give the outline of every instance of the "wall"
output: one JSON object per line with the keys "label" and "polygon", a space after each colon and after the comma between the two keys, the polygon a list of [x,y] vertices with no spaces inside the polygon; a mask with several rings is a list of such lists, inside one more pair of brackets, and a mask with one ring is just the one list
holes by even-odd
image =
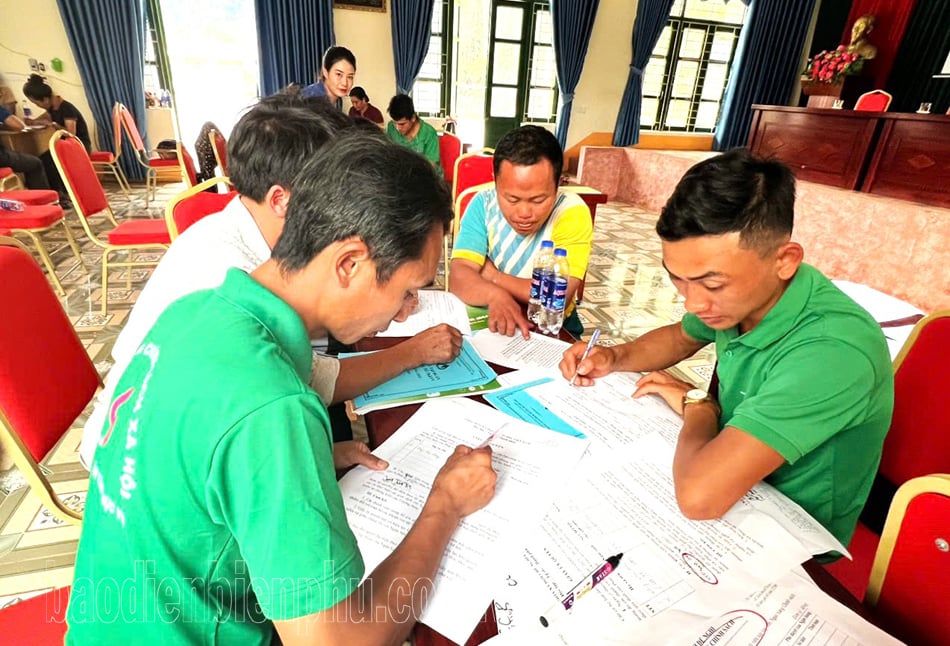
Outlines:
{"label": "wall", "polygon": [[[22,87],[31,72],[29,68],[28,59],[35,58],[46,65],[46,70],[43,74],[54,91],[76,105],[89,123],[90,129],[94,130],[95,126],[75,59],[67,38],[57,5],[56,0],[33,0],[26,3],[20,3],[0,21],[0,72],[20,102],[19,117],[23,99]],[[53,57],[63,61],[63,73],[53,71],[50,62]],[[30,104],[35,116],[40,110]]]}
{"label": "wall", "polygon": [[[396,84],[392,46],[391,21],[389,10],[390,3],[397,0],[389,0],[386,13],[334,8],[333,12],[336,44],[349,48],[357,58],[357,72],[354,85],[363,87],[369,96],[372,104],[379,108],[387,119],[386,108],[390,99],[396,93]],[[345,110],[349,110],[349,105],[344,105]]]}
{"label": "wall", "polygon": [[592,133],[599,132],[613,132],[628,74],[632,51],[632,33],[637,3],[605,0],[600,2],[583,71],[575,93],[574,103],[566,146],[571,147]]}

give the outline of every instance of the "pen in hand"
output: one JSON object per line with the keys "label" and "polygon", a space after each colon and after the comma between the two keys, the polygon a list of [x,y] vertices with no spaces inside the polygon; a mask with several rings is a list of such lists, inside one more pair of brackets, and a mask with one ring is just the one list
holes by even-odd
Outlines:
{"label": "pen in hand", "polygon": [[[587,359],[598,339],[600,335],[600,328],[595,329],[586,347],[584,352],[578,362],[578,368],[580,363]],[[575,368],[574,374],[569,383],[570,386],[574,386],[578,373],[577,368]]]}

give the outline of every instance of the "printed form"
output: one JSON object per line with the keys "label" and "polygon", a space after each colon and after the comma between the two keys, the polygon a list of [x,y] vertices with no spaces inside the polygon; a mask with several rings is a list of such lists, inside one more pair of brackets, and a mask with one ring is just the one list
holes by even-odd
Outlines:
{"label": "printed form", "polygon": [[444,323],[448,324],[456,328],[464,335],[471,335],[472,331],[468,313],[465,304],[454,294],[440,290],[420,290],[418,293],[419,303],[415,311],[404,322],[392,322],[385,331],[376,335],[382,337],[411,337],[431,327]]}
{"label": "printed form", "polygon": [[374,453],[391,464],[386,471],[375,472],[359,466],[339,481],[349,523],[357,538],[368,573],[393,551],[418,517],[436,475],[458,444],[476,446],[492,435],[493,465],[498,475],[495,497],[485,508],[465,518],[450,541],[434,582],[434,591],[420,620],[456,642],[464,643],[491,602],[494,582],[504,576],[502,555],[513,553],[520,547],[517,537],[538,524],[568,474],[572,472],[588,446],[585,440],[556,433],[516,420],[485,405],[465,399],[429,401]]}
{"label": "printed form", "polygon": [[624,553],[620,567],[577,604],[573,613],[589,627],[608,623],[626,635],[637,633],[631,626],[688,602],[698,604],[712,617],[727,599],[741,600],[751,590],[777,578],[815,554],[844,547],[796,505],[767,485],[758,485],[719,521],[689,521],[676,506],[672,480],[672,445],[658,433],[644,435],[611,457],[595,451],[575,472],[567,488],[571,495],[559,497],[526,547],[510,566],[508,577],[496,586],[495,611],[501,631],[515,627],[533,629],[540,615],[576,583],[576,579],[610,554]]}

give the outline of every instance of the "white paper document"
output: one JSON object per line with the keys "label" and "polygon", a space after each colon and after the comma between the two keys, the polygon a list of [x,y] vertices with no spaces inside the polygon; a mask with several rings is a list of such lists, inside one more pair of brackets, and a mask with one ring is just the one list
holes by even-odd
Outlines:
{"label": "white paper document", "polygon": [[672,479],[672,449],[661,435],[645,435],[609,459],[603,456],[583,462],[565,488],[571,493],[560,496],[520,555],[509,565],[507,577],[496,584],[495,608],[500,630],[535,627],[541,614],[565,594],[581,577],[611,554],[624,553],[619,568],[582,599],[571,612],[588,626],[614,625],[616,634],[634,635],[632,626],[689,601],[714,614],[726,599],[742,600],[750,591],[776,579],[811,556],[814,544],[822,551],[840,545],[796,505],[768,487],[757,486],[721,520],[691,521],[684,517],[676,504]]}
{"label": "white paper document", "polygon": [[456,328],[464,335],[470,335],[472,331],[467,310],[463,302],[454,294],[440,290],[427,290],[418,291],[419,303],[417,308],[404,322],[392,322],[388,328],[376,336],[383,337],[411,337],[429,328],[442,323],[446,323]]}
{"label": "white paper document", "polygon": [[710,646],[721,644],[732,646],[785,646],[792,644],[803,646],[896,646],[902,643],[868,622],[821,591],[801,568],[796,568],[731,604],[724,599],[718,611],[711,612],[707,600],[700,604],[683,604],[630,627],[611,622],[592,623],[580,614],[568,615],[550,629],[537,626],[506,632],[485,643],[494,646],[511,644],[554,645],[623,644],[627,646]]}
{"label": "white paper document", "polygon": [[519,334],[510,337],[483,329],[472,337],[472,343],[482,358],[489,362],[515,369],[539,368],[544,369],[557,369],[564,352],[571,345],[566,342],[532,332],[527,340]]}
{"label": "white paper document", "polygon": [[499,555],[512,553],[526,529],[536,526],[553,499],[586,450],[587,442],[515,420],[485,405],[465,399],[429,401],[373,453],[391,463],[387,471],[375,472],[359,466],[339,481],[348,519],[358,542],[369,573],[402,541],[420,512],[437,473],[458,444],[476,446],[497,432],[491,441],[494,467],[498,475],[495,497],[488,506],[464,519],[449,543],[434,582],[434,591],[420,620],[456,642],[464,643],[491,602],[494,582],[504,575]]}
{"label": "white paper document", "polygon": [[[915,306],[890,295],[863,284],[834,279],[833,283],[842,291],[870,313],[873,318],[879,323],[884,323],[926,313]],[[914,323],[896,327],[889,326],[882,328],[884,333],[892,360],[894,360],[907,340],[914,327]]]}

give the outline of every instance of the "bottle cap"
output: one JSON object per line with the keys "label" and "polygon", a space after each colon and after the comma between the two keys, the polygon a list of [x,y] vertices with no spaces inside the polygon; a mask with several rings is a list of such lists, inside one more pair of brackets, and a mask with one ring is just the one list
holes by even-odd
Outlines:
{"label": "bottle cap", "polygon": [[567,255],[567,250],[562,248],[558,248],[554,250],[554,255],[560,257],[566,257]]}
{"label": "bottle cap", "polygon": [[554,244],[552,240],[543,240],[541,244],[542,249],[543,248],[553,248]]}

